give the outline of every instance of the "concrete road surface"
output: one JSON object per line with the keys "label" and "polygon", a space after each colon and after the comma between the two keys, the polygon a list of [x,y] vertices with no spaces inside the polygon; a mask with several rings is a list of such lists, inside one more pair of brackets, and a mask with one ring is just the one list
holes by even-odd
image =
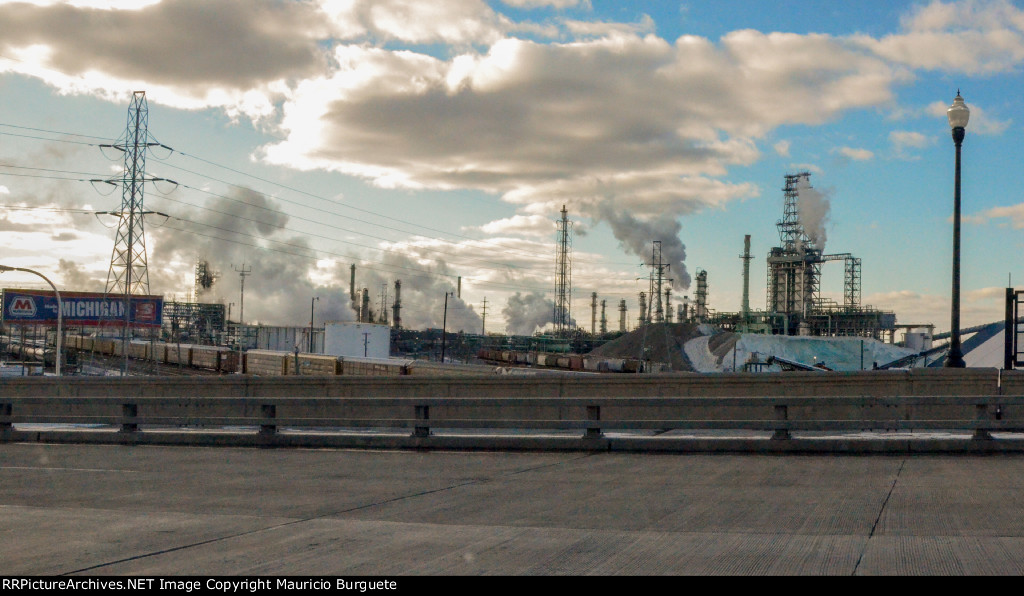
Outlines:
{"label": "concrete road surface", "polygon": [[826,456],[436,452],[4,444],[0,446],[0,575],[312,575],[351,576],[453,575],[722,574],[731,575],[1024,574],[1024,456]]}

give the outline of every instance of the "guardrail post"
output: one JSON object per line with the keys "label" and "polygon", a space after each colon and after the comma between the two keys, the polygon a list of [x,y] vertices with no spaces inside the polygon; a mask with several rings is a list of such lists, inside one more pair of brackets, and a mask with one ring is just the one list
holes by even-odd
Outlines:
{"label": "guardrail post", "polygon": [[0,404],[0,417],[8,418],[8,420],[4,421],[0,421],[0,433],[12,430],[12,424],[9,420],[9,417],[12,415],[12,404],[8,403],[4,404]]}
{"label": "guardrail post", "polygon": [[[600,421],[600,406],[586,406],[586,415],[588,421]],[[598,427],[586,428],[585,438],[600,438],[602,435],[602,430]]]}
{"label": "guardrail post", "polygon": [[[788,407],[785,405],[774,405],[775,419],[777,421],[788,421]],[[791,435],[789,429],[785,427],[780,428],[776,428],[771,438],[773,440],[786,440],[791,439]]]}
{"label": "guardrail post", "polygon": [[415,405],[415,421],[424,423],[421,425],[417,424],[414,428],[413,435],[415,437],[427,437],[430,435],[429,418],[429,405]]}
{"label": "guardrail post", "polygon": [[276,424],[271,423],[276,419],[276,404],[261,404],[261,416],[269,423],[261,424],[260,426],[259,435],[272,435],[276,434],[277,428]]}
{"label": "guardrail post", "polygon": [[[137,404],[122,404],[122,416],[126,419],[135,419],[138,415],[138,408]],[[138,431],[138,423],[133,421],[131,422],[122,422],[120,432],[125,433],[133,433]]]}
{"label": "guardrail post", "polygon": [[[988,408],[987,404],[978,404],[976,407],[976,419],[980,422],[986,422],[990,419],[988,415]],[[975,429],[974,434],[972,438],[976,440],[991,440],[992,438],[989,430],[980,426]]]}

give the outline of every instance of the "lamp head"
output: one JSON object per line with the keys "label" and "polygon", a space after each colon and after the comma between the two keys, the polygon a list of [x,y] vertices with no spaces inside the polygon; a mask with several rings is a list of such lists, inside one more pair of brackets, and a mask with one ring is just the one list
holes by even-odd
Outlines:
{"label": "lamp head", "polygon": [[947,109],[947,116],[951,129],[962,128],[966,128],[969,118],[970,112],[958,90],[957,94],[952,105]]}

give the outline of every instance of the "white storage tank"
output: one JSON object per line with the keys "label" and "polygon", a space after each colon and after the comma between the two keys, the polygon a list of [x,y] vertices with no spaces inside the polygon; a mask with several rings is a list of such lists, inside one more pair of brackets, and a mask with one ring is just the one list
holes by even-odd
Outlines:
{"label": "white storage tank", "polygon": [[386,359],[390,357],[390,327],[385,325],[344,321],[346,322],[328,322],[325,326],[324,353],[333,356]]}
{"label": "white storage tank", "polygon": [[905,346],[910,349],[920,352],[932,349],[932,338],[929,333],[920,331],[906,333],[905,340]]}

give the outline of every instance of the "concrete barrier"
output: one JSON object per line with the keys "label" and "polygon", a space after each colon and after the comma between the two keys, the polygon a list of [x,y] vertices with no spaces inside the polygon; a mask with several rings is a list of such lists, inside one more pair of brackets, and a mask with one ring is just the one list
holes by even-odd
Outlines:
{"label": "concrete barrier", "polygon": [[[873,431],[916,433],[938,431],[960,433],[960,441],[888,441],[898,451],[907,443],[917,450],[1016,450],[1024,446],[1015,436],[993,440],[992,433],[1024,431],[1024,379],[992,369],[845,373],[836,375],[787,373],[772,374],[612,376],[520,378],[258,377],[254,376],[114,378],[85,377],[4,379],[0,396],[0,440],[51,440],[116,442],[188,442],[188,434],[198,443],[329,446],[504,448],[612,449],[651,444],[651,449],[721,449],[786,451],[851,449],[849,436],[820,440],[813,434]],[[656,438],[673,431],[768,433],[754,438]],[[77,425],[73,430],[24,430],[38,424]],[[538,438],[521,431],[550,431],[563,436]],[[249,432],[224,432],[237,427],[250,428]],[[482,431],[491,436],[465,436]],[[362,434],[339,432],[363,429]]]}
{"label": "concrete barrier", "polygon": [[707,397],[754,396],[758,397],[839,396],[1024,395],[1024,372],[989,369],[918,369],[907,371],[872,371],[820,374],[790,373],[742,373],[720,374],[681,373],[652,375],[593,375],[553,374],[533,376],[398,376],[394,377],[326,376],[261,376],[245,374],[188,377],[13,377],[0,380],[0,397],[39,396],[55,397],[100,396],[291,397]]}

